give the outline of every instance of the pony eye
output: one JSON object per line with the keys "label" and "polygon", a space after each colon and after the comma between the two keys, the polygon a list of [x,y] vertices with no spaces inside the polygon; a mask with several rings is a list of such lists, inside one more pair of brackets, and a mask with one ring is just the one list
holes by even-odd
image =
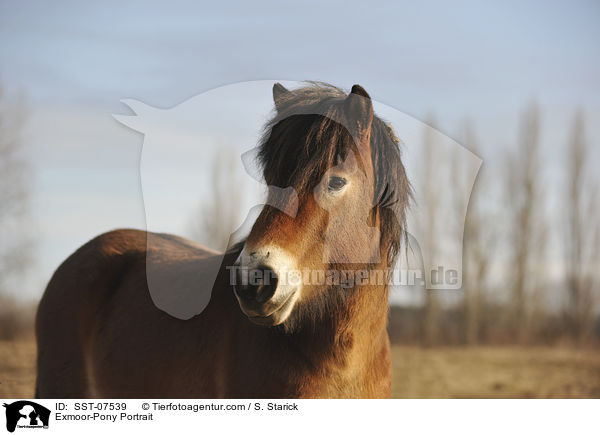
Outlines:
{"label": "pony eye", "polygon": [[329,190],[334,191],[338,191],[342,189],[346,184],[346,180],[343,178],[334,176],[329,179],[329,185],[328,183]]}

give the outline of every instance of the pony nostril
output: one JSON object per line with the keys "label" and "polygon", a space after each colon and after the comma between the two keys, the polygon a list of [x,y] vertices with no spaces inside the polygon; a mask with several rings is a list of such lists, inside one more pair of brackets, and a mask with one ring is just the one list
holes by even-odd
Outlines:
{"label": "pony nostril", "polygon": [[258,287],[257,292],[255,298],[257,302],[264,303],[272,298],[277,288],[278,280],[277,275],[273,269],[267,267],[262,269],[263,276],[263,280]]}
{"label": "pony nostril", "polygon": [[253,302],[264,303],[271,299],[274,294],[277,287],[278,280],[277,275],[274,270],[266,266],[265,266],[247,271],[248,275],[243,279],[238,275],[239,285],[235,285],[234,288],[235,292],[239,298],[247,302]]}

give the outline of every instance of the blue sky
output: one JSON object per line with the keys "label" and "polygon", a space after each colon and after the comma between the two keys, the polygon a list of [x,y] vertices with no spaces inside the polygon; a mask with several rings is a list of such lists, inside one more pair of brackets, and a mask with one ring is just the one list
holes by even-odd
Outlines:
{"label": "blue sky", "polygon": [[170,107],[206,90],[235,82],[264,79],[293,80],[322,80],[347,88],[356,82],[364,86],[374,99],[420,119],[434,112],[442,132],[455,137],[460,123],[467,116],[475,122],[485,162],[494,162],[501,151],[515,142],[518,113],[527,102],[536,99],[542,108],[543,137],[547,151],[556,155],[566,139],[573,110],[581,105],[586,111],[590,139],[600,139],[600,4],[596,1],[554,2],[394,2],[252,2],[125,2],[109,1],[93,4],[72,1],[42,2],[3,0],[0,4],[0,81],[7,90],[26,94],[31,115],[25,131],[27,150],[35,170],[34,209],[39,228],[39,266],[26,293],[35,298],[54,267],[77,246],[97,233],[118,226],[143,226],[144,220],[137,169],[142,137],[115,122],[109,114],[129,112],[118,100],[132,97],[158,107]]}
{"label": "blue sky", "polygon": [[596,2],[499,2],[495,5],[478,2],[426,2],[388,5],[376,2],[299,2],[283,6],[280,2],[221,2],[203,6],[196,2],[166,2],[160,6],[149,2],[105,2],[93,5],[76,2],[52,2],[4,1],[0,7],[0,48],[2,52],[1,77],[11,86],[23,87],[35,101],[118,107],[118,100],[126,95],[144,97],[155,106],[170,106],[204,90],[239,81],[275,78],[297,80],[314,79],[349,86],[358,81],[379,101],[391,103],[416,116],[430,110],[450,115],[452,106],[459,113],[510,107],[533,95],[553,104],[574,104],[597,105],[599,65],[598,53],[600,4]]}

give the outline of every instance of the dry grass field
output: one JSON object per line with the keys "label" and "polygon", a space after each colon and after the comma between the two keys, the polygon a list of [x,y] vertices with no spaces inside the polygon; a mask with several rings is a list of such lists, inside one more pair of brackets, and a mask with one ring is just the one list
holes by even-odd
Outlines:
{"label": "dry grass field", "polygon": [[0,398],[34,398],[36,346],[34,338],[15,341],[0,341]]}
{"label": "dry grass field", "polygon": [[412,398],[600,398],[600,350],[583,350],[579,351],[567,348],[529,347],[492,347],[462,348],[458,347],[425,349],[417,347],[397,347],[393,347],[393,397]]}
{"label": "dry grass field", "polygon": [[[393,382],[393,396],[399,398],[600,398],[600,351],[578,351],[566,348],[520,348],[516,347],[440,348],[425,349],[413,346],[394,346],[393,351],[394,377]],[[36,343],[31,339],[14,342],[0,342],[0,398],[29,398],[34,395]]]}

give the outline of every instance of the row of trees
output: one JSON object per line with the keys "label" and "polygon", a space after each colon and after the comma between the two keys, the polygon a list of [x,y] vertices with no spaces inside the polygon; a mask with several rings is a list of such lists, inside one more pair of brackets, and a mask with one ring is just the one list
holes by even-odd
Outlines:
{"label": "row of trees", "polygon": [[[422,308],[407,308],[391,322],[392,334],[400,340],[411,334],[417,341],[432,345],[451,341],[469,344],[499,340],[520,343],[567,337],[580,345],[594,337],[595,320],[597,316],[600,261],[600,206],[598,180],[594,179],[592,150],[585,131],[584,112],[578,111],[574,116],[570,133],[559,158],[560,166],[551,173],[543,173],[551,154],[540,137],[540,110],[534,103],[522,112],[517,148],[507,150],[500,166],[484,163],[471,196],[466,222],[460,217],[471,182],[463,177],[467,172],[463,161],[440,154],[430,127],[425,130],[423,138],[423,203],[418,206],[424,209],[425,239],[418,241],[432,251],[440,241],[437,235],[449,216],[455,216],[456,231],[464,231],[463,262],[463,287],[460,298],[449,298],[442,292],[426,290]],[[0,338],[9,338],[18,332],[23,316],[7,289],[13,288],[31,262],[31,240],[23,224],[26,220],[31,175],[24,157],[20,133],[24,110],[21,102],[6,97],[0,88]],[[190,226],[189,233],[210,246],[222,250],[239,218],[240,188],[231,189],[233,162],[237,155],[230,150],[217,154],[212,165],[212,196],[203,199],[199,215]],[[452,208],[444,210],[436,188],[435,177],[447,177],[457,195],[450,202]],[[481,149],[472,126],[467,121],[459,134],[459,142],[477,155]],[[551,309],[548,300],[562,295],[558,309]],[[563,276],[559,280],[549,273],[557,263]],[[428,124],[435,128],[435,121],[430,117]],[[447,172],[434,170],[441,167],[449,168]],[[233,184],[242,186],[241,179]]]}
{"label": "row of trees", "polygon": [[[597,296],[600,260],[600,206],[597,183],[594,179],[590,144],[586,138],[584,116],[581,110],[574,115],[570,135],[559,157],[560,169],[548,174],[542,171],[551,158],[540,137],[540,110],[534,103],[522,112],[517,148],[506,150],[502,166],[483,165],[471,197],[464,229],[463,260],[463,295],[459,304],[450,302],[440,292],[428,291],[420,317],[422,341],[430,346],[448,340],[471,344],[493,340],[521,343],[568,337],[575,343],[582,344],[593,337],[598,305]],[[436,159],[445,159],[443,155],[432,153],[431,135],[425,132],[423,148],[425,165],[424,202],[430,234],[438,234],[433,216],[448,216],[447,211],[427,186],[436,184],[428,177],[445,176],[441,172],[426,171],[427,167],[437,167]],[[450,180],[458,193],[470,187],[460,178],[465,171],[461,161],[451,161]],[[479,147],[471,126],[467,123],[462,132],[462,144],[477,154]],[[439,336],[448,315],[461,327],[452,338]],[[458,194],[454,202],[456,216],[460,216],[462,194]],[[558,279],[549,272],[557,267],[562,270],[562,278]],[[552,308],[548,301],[559,298],[560,309]]]}

